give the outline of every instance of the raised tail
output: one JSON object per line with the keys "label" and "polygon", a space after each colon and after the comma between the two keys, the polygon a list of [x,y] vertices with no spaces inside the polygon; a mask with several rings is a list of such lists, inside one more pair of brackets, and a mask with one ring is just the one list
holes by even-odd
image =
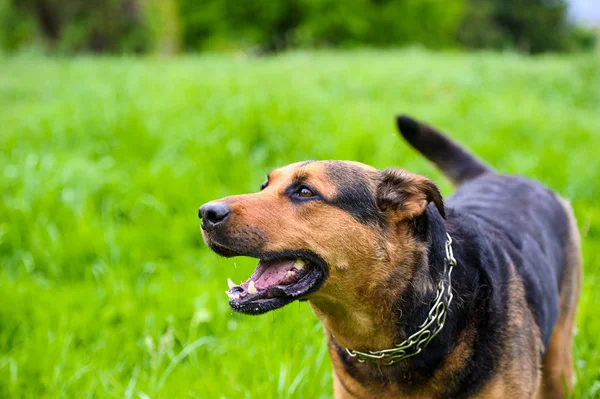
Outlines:
{"label": "raised tail", "polygon": [[487,166],[456,143],[452,141],[442,133],[437,131],[429,126],[414,120],[406,116],[402,115],[397,117],[397,125],[403,137],[416,149],[436,165],[442,172],[454,185],[459,186],[485,173],[494,172]]}

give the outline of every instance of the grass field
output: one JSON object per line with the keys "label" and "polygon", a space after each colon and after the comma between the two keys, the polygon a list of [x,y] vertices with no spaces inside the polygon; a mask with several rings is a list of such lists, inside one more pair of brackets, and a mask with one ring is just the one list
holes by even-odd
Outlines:
{"label": "grass field", "polygon": [[380,167],[399,166],[435,179],[446,196],[453,190],[441,175],[397,137],[392,119],[397,112],[407,113],[441,127],[502,171],[538,179],[573,201],[583,241],[585,277],[576,338],[576,398],[600,398],[600,258],[597,253],[600,242],[600,62],[592,56],[552,56],[529,58],[506,54],[457,54],[409,50],[392,52],[373,51],[293,53],[274,58],[223,56],[171,59],[57,59],[21,58],[0,60],[0,398],[324,398],[332,396],[330,368],[320,324],[305,304],[297,303],[261,317],[240,316],[229,311],[225,293],[227,276],[238,282],[248,277],[256,261],[219,259],[202,244],[196,210],[200,204],[221,196],[257,190],[270,168],[305,159],[352,159]]}

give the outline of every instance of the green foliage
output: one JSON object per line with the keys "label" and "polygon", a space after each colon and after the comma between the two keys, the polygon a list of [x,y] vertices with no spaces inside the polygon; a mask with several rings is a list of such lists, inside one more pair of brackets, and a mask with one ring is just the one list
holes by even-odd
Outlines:
{"label": "green foliage", "polygon": [[570,47],[572,48],[581,49],[585,51],[593,51],[596,47],[599,41],[600,33],[597,29],[581,26],[577,26],[573,31],[573,33],[570,38]]}
{"label": "green foliage", "polygon": [[302,7],[306,15],[298,28],[298,42],[311,45],[353,45],[367,43],[382,46],[396,45],[416,42],[432,47],[446,47],[453,45],[453,36],[462,17],[463,0],[440,1],[436,0],[404,0],[400,1],[382,0],[378,1],[364,0],[354,0],[347,2],[340,2],[333,0],[309,0]]}
{"label": "green foliage", "polygon": [[291,46],[347,46],[367,43],[382,46],[419,42],[434,47],[452,46],[454,33],[462,15],[463,0],[453,0],[442,2],[435,0],[406,0],[388,1],[353,0],[345,2],[331,0],[305,0],[258,2],[250,0],[205,0],[199,8],[197,0],[180,0],[185,46],[191,49],[218,49],[231,43],[244,46],[261,46],[263,50],[269,51]]}
{"label": "green foliage", "polygon": [[93,2],[82,0],[0,0],[0,46],[11,52],[41,38],[49,51],[64,54],[84,52],[137,53],[144,52],[174,53],[181,49],[195,51],[217,51],[242,49],[260,53],[276,51],[292,47],[348,47],[368,45],[380,47],[390,47],[416,43],[432,48],[447,48],[452,47],[514,49],[529,53],[590,48],[589,37],[567,23],[565,0],[351,0],[344,1],[326,0],[104,0]]}
{"label": "green foliage", "polygon": [[0,0],[0,51],[5,50],[11,52],[35,42],[37,34],[36,26],[36,22],[34,18],[15,5],[12,0]]}
{"label": "green foliage", "polygon": [[0,154],[0,397],[13,398],[220,398],[323,398],[331,396],[331,372],[321,327],[306,305],[298,303],[257,318],[231,313],[224,293],[227,276],[238,282],[248,276],[257,262],[251,259],[220,259],[203,246],[196,214],[199,205],[211,199],[257,190],[270,168],[305,159],[352,159],[383,168],[396,165],[433,178],[447,196],[452,188],[432,166],[398,138],[392,116],[402,111],[441,127],[500,171],[536,178],[573,201],[583,241],[585,273],[575,346],[576,398],[596,398],[600,384],[600,320],[595,314],[600,305],[600,206],[600,171],[598,118],[600,80],[598,60],[591,55],[527,58],[515,55],[434,53],[411,51],[297,52],[278,57],[250,58],[212,56],[171,59],[2,59],[0,63],[0,108],[2,112]]}
{"label": "green foliage", "polygon": [[468,10],[457,35],[459,42],[471,48],[514,48],[526,53],[537,53],[549,51],[562,51],[582,48],[573,40],[574,29],[567,21],[567,4],[565,0],[469,0]]}
{"label": "green foliage", "polygon": [[91,2],[84,0],[0,0],[0,20],[6,21],[0,27],[5,49],[12,51],[31,41],[36,37],[42,38],[48,51],[63,54],[82,52],[137,53],[154,50],[166,41],[178,42],[170,37],[177,33],[177,29],[169,28],[178,18],[170,0],[150,0],[146,1],[126,0],[105,0],[97,2]]}
{"label": "green foliage", "polygon": [[185,47],[192,50],[213,49],[221,50],[233,47],[235,48],[262,45],[269,49],[280,48],[286,46],[286,35],[295,27],[302,16],[302,11],[297,0],[285,1],[281,0],[271,1],[239,0],[205,0],[201,2],[193,0],[179,0],[181,13],[180,14],[184,33],[183,40]]}

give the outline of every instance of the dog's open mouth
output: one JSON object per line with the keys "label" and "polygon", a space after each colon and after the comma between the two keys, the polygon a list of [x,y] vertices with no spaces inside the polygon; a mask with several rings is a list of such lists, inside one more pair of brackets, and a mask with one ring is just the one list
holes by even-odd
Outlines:
{"label": "dog's open mouth", "polygon": [[319,288],[325,277],[324,268],[319,260],[313,261],[298,257],[294,258],[282,258],[270,260],[261,259],[251,277],[245,282],[237,286],[228,278],[229,289],[226,293],[229,297],[229,304],[233,310],[248,314],[261,314],[281,307],[297,299],[302,300],[305,296]]}

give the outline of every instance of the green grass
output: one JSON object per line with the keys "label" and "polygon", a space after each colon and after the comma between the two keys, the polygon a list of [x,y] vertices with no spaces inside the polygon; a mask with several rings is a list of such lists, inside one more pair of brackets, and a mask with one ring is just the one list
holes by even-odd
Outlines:
{"label": "green grass", "polygon": [[452,189],[441,175],[397,137],[392,119],[397,112],[407,113],[443,128],[499,170],[538,179],[573,201],[583,241],[585,276],[575,347],[578,398],[600,398],[600,289],[600,202],[600,63],[592,55],[527,58],[509,54],[456,54],[410,50],[393,52],[372,51],[293,53],[274,58],[224,56],[172,59],[57,59],[21,58],[0,60],[0,397],[234,398],[329,398],[332,393],[329,361],[320,324],[305,304],[296,303],[261,317],[246,317],[230,312],[225,295],[227,276],[238,282],[250,274],[256,261],[219,259],[202,244],[196,212],[200,204],[222,196],[256,190],[271,168],[304,159],[352,159],[379,167],[398,166],[432,177],[448,196]]}

